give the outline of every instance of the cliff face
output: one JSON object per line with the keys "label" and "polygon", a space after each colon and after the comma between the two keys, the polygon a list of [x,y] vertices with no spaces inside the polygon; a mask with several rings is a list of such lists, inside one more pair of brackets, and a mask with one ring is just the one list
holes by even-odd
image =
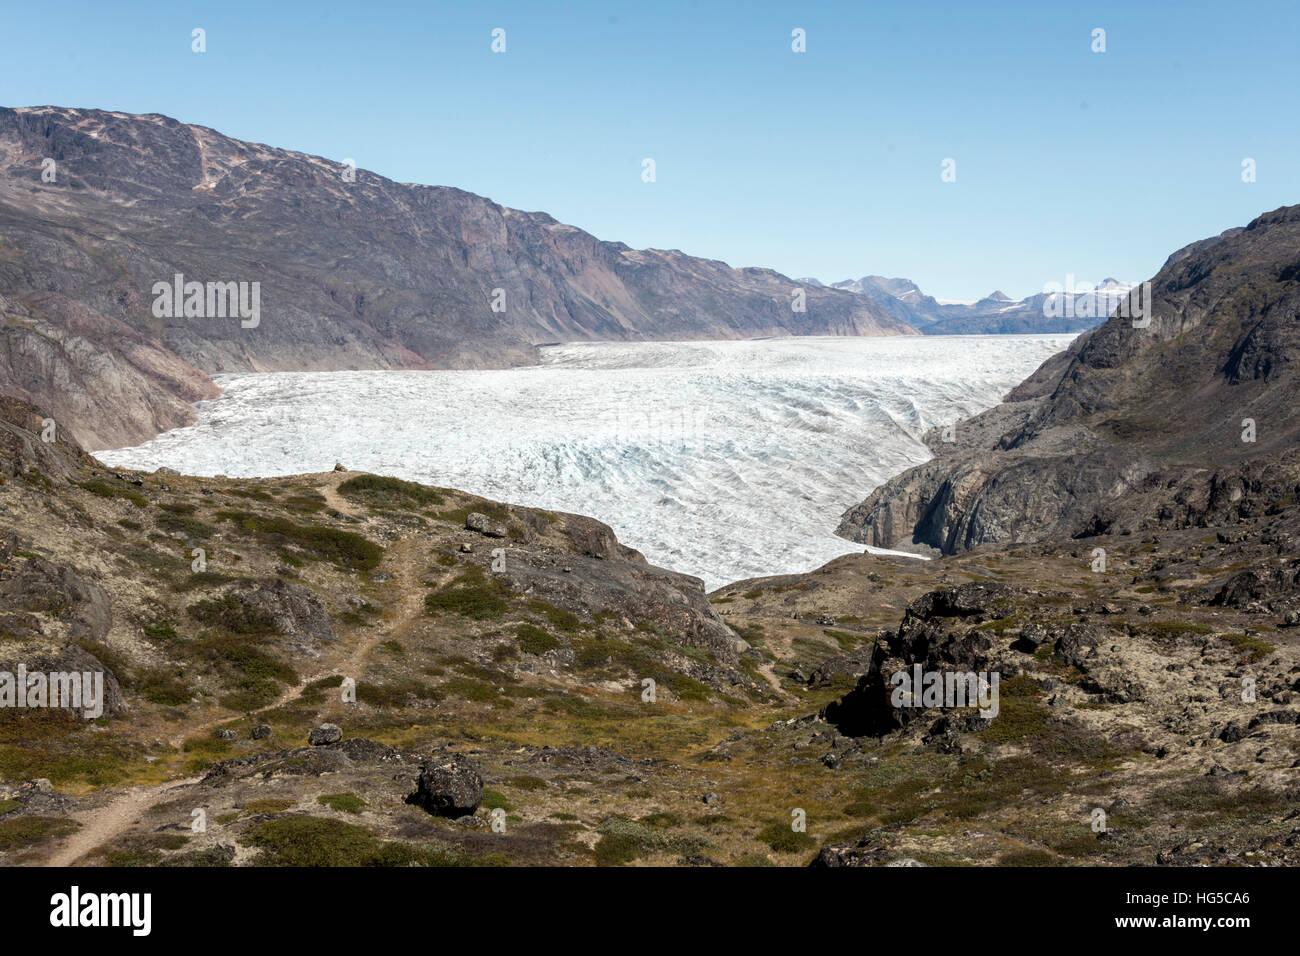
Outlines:
{"label": "cliff face", "polygon": [[215,397],[220,392],[207,375],[146,334],[67,295],[54,292],[13,293],[9,295],[0,294],[4,325],[0,333],[0,386],[7,395],[43,405],[62,429],[97,447],[119,447],[188,422],[191,402]]}
{"label": "cliff face", "polygon": [[[536,361],[535,345],[551,341],[734,338],[793,334],[848,335],[910,334],[915,330],[859,295],[808,286],[805,312],[791,308],[795,281],[766,269],[740,269],[673,251],[639,250],[601,240],[543,214],[516,211],[458,189],[396,183],[375,175],[323,159],[236,140],[162,116],[42,107],[0,110],[0,301],[5,321],[0,357],[0,387],[47,408],[89,448],[136,442],[188,420],[190,402],[216,393],[206,374],[223,371],[499,367]],[[154,284],[171,282],[177,273],[187,281],[260,283],[260,318],[253,328],[234,318],[156,316]]]}
{"label": "cliff face", "polygon": [[954,554],[986,542],[1037,541],[1046,537],[1204,525],[1210,512],[1244,508],[1280,508],[1294,497],[1300,472],[1300,409],[1296,401],[1300,340],[1300,205],[1264,214],[1246,227],[1176,252],[1151,282],[1150,326],[1139,328],[1120,314],[1075,341],[1067,352],[1050,360],[996,408],[956,426],[956,441],[942,442],[937,432],[927,438],[938,457],[889,481],[842,517],[839,534],[879,546],[913,542]]}

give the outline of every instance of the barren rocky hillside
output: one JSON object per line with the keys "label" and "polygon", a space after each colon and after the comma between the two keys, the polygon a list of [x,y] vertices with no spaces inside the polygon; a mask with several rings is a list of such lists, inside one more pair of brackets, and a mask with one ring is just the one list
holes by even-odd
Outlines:
{"label": "barren rocky hillside", "polygon": [[954,442],[944,442],[938,429],[926,438],[937,457],[887,482],[844,516],[838,532],[854,540],[879,545],[922,545],[953,554],[984,543],[1035,541],[1050,536],[1085,536],[1111,530],[1129,533],[1209,525],[1238,518],[1248,507],[1267,513],[1294,506],[1300,474],[1300,205],[1265,213],[1247,226],[1176,252],[1152,281],[1150,324],[1144,328],[1117,314],[1046,363],[999,406],[956,427]]}
{"label": "barren rocky hillside", "polygon": [[[563,340],[725,339],[785,334],[859,335],[910,334],[915,330],[859,295],[809,286],[803,312],[793,308],[795,281],[763,268],[737,268],[670,250],[638,250],[597,238],[544,214],[516,211],[458,189],[397,183],[361,169],[351,172],[339,162],[232,139],[167,117],[51,107],[0,110],[0,388],[43,406],[92,449],[135,443],[190,419],[189,403],[216,394],[207,374],[223,371],[499,367],[536,361],[536,345]],[[260,282],[261,314],[257,327],[243,327],[238,318],[155,317],[153,288],[180,273],[188,282]]]}

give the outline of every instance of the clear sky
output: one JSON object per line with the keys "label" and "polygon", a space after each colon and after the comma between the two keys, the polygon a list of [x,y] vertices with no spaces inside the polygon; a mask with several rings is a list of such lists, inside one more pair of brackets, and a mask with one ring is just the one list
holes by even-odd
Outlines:
{"label": "clear sky", "polygon": [[[166,114],[241,138],[344,160],[397,180],[462,187],[509,206],[547,212],[598,236],[834,281],[874,273],[909,277],[940,298],[975,299],[997,287],[1017,298],[1067,278],[1137,281],[1151,276],[1173,249],[1300,199],[1300,2],[1293,0],[1074,2],[813,2],[418,2],[78,2],[6,4],[0,41],[0,106],[59,105]],[[190,52],[194,27],[206,29],[207,53]],[[506,53],[490,51],[493,28],[506,30]],[[806,30],[806,53],[791,51],[793,29]],[[1092,53],[1094,28],[1106,30],[1106,53]],[[642,159],[656,161],[656,182],[642,182]],[[941,163],[956,160],[956,182],[941,182]],[[1245,158],[1256,160],[1256,183],[1241,181]]]}

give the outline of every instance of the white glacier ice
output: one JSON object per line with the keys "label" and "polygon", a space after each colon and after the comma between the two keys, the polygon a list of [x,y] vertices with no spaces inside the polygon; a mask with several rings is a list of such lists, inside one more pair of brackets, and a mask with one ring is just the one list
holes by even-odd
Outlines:
{"label": "white glacier ice", "polygon": [[701,576],[709,588],[746,577],[808,570],[860,547],[832,534],[842,512],[887,478],[931,456],[919,439],[924,430],[989,408],[1073,335],[851,338],[788,338],[752,341],[566,345],[544,348],[539,366],[493,371],[379,371],[237,374],[217,376],[223,396],[196,405],[197,422],[139,446],[95,453],[111,466],[149,470],[166,465],[188,474],[254,477],[327,471],[339,460],[351,468],[460,489],[502,501],[591,515],[609,523],[623,542],[644,552],[650,562]]}

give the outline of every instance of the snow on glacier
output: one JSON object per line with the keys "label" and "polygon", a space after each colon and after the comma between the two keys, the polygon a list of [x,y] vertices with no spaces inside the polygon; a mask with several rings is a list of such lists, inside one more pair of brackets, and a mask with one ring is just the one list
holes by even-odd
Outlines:
{"label": "snow on glacier", "polygon": [[709,588],[746,577],[805,571],[861,547],[832,534],[841,514],[885,480],[931,455],[918,438],[926,429],[985,410],[1074,337],[1069,335],[777,339],[717,342],[563,345],[544,348],[539,366],[493,371],[363,371],[218,375],[221,397],[196,404],[197,421],[140,446],[96,453],[108,465],[148,470],[166,465],[188,474],[252,477],[328,471],[338,460],[349,468],[451,487],[507,502],[592,515],[612,525],[622,542],[642,551],[652,563],[701,576]]}

